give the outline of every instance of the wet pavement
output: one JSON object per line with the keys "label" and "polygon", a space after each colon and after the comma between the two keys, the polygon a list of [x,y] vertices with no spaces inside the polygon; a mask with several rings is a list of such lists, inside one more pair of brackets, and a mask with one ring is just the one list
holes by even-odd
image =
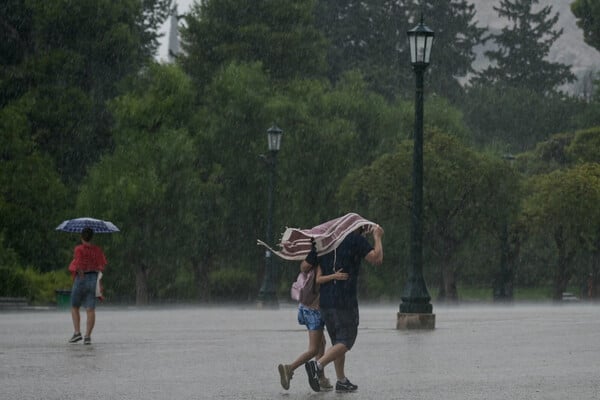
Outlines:
{"label": "wet pavement", "polygon": [[[251,306],[227,307],[122,308],[99,306],[92,346],[66,344],[72,332],[69,310],[0,312],[0,398],[8,400],[35,399],[125,399],[129,400],[238,399],[445,399],[561,399],[600,399],[600,305],[578,304],[434,307],[437,328],[432,331],[397,331],[395,327],[398,305],[361,305],[361,322],[357,343],[346,359],[346,373],[359,388],[354,394],[315,393],[309,388],[304,368],[297,369],[288,392],[280,387],[276,364],[290,362],[307,347],[307,333],[297,324],[295,306],[286,304],[277,310],[258,310]],[[333,366],[327,366],[326,375],[334,377]]]}

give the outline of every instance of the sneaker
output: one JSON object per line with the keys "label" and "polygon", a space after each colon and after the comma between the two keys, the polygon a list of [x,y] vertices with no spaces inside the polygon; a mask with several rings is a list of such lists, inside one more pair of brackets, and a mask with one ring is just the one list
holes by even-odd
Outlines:
{"label": "sneaker", "polygon": [[337,381],[336,386],[336,392],[352,392],[357,390],[358,386],[353,384],[346,378],[345,382]]}
{"label": "sneaker", "polygon": [[81,333],[74,333],[72,337],[69,339],[69,343],[75,343],[82,340],[82,336]]}
{"label": "sneaker", "polygon": [[91,337],[85,337],[84,339],[84,343],[82,344],[87,345],[91,345]]}
{"label": "sneaker", "polygon": [[290,367],[290,365],[287,365],[279,364],[278,369],[280,376],[280,380],[282,387],[286,390],[288,390],[290,386],[290,380],[291,380],[293,376],[293,372]]}
{"label": "sneaker", "polygon": [[323,391],[330,391],[334,388],[333,387],[328,378],[322,377],[319,378],[319,382],[320,390]]}
{"label": "sneaker", "polygon": [[309,385],[314,390],[312,391],[318,392],[320,391],[319,380],[319,369],[318,369],[316,361],[312,360],[305,363],[305,368],[307,372]]}

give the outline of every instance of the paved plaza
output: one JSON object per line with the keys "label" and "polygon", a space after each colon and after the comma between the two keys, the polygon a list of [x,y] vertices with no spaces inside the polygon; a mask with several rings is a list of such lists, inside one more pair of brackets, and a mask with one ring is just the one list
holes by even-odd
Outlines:
{"label": "paved plaza", "polygon": [[[95,399],[109,400],[261,399],[409,399],[413,400],[492,399],[581,399],[600,399],[600,305],[578,304],[544,305],[434,307],[437,329],[430,331],[397,331],[395,327],[398,305],[362,305],[357,346],[347,355],[346,370],[349,378],[359,386],[358,392],[349,394],[311,392],[303,367],[298,369],[287,392],[281,388],[276,366],[280,363],[289,363],[307,347],[307,333],[297,324],[294,304],[284,304],[277,310],[258,310],[252,306],[222,307],[124,308],[99,306],[92,346],[66,344],[72,330],[69,310],[0,311],[0,398],[8,400]],[[333,366],[329,366],[325,373],[334,378]]]}

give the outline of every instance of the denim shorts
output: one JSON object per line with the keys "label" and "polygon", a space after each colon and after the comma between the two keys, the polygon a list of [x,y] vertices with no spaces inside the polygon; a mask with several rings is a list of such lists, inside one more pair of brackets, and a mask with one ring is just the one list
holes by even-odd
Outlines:
{"label": "denim shorts", "polygon": [[300,304],[298,311],[298,324],[306,326],[308,330],[324,330],[324,322],[321,316],[320,311],[316,309],[312,309]]}
{"label": "denim shorts", "polygon": [[353,346],[356,340],[359,321],[359,315],[358,308],[342,309],[322,308],[321,313],[333,346],[338,343],[344,344],[349,351]]}
{"label": "denim shorts", "polygon": [[76,274],[71,293],[71,306],[78,308],[82,306],[88,309],[94,309],[96,305],[96,286],[98,274],[96,273],[88,273],[80,277]]}

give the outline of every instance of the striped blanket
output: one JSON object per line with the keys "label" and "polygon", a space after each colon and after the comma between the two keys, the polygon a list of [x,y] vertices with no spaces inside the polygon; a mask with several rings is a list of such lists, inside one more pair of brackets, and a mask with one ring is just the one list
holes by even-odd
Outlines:
{"label": "striped blanket", "polygon": [[314,240],[318,255],[322,255],[332,251],[339,246],[339,245],[349,233],[361,227],[365,227],[367,231],[371,230],[375,223],[366,219],[355,213],[350,213],[340,217],[323,223],[310,229],[288,228],[284,231],[282,238],[279,244],[280,251],[274,250],[261,240],[257,240],[257,244],[264,246],[281,258],[288,260],[303,260],[310,251]]}

